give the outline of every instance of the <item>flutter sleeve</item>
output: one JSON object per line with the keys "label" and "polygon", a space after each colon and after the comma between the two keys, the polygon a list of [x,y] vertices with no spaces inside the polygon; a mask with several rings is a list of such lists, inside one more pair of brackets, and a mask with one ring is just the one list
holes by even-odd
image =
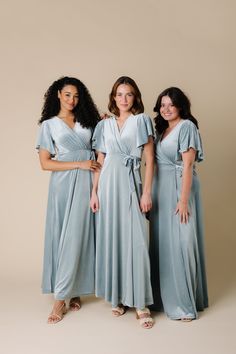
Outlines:
{"label": "flutter sleeve", "polygon": [[199,162],[203,160],[204,159],[203,152],[201,137],[199,132],[196,126],[192,121],[186,120],[183,124],[180,129],[178,143],[177,160],[182,160],[182,153],[187,151],[191,148],[192,148],[197,151],[196,152],[196,157],[195,161]]}
{"label": "flutter sleeve", "polygon": [[106,153],[106,151],[104,137],[104,121],[102,121],[98,123],[94,131],[92,139],[92,147],[93,149],[103,153]]}
{"label": "flutter sleeve", "polygon": [[140,147],[144,145],[149,142],[148,141],[150,136],[154,137],[154,131],[153,127],[152,122],[149,116],[143,114],[138,117],[138,123],[137,121],[138,126],[137,133],[137,147]]}
{"label": "flutter sleeve", "polygon": [[56,153],[55,144],[52,137],[50,130],[50,128],[47,121],[44,121],[41,126],[39,132],[37,140],[36,148],[37,150],[42,149],[48,150],[52,157],[55,157]]}

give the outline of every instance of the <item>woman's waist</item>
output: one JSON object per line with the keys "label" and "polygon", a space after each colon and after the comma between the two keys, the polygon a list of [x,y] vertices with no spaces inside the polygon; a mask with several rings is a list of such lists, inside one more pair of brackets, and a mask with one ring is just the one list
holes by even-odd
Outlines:
{"label": "woman's waist", "polygon": [[[173,162],[169,161],[171,162],[166,161],[166,162],[157,160],[156,162],[157,164],[157,170],[160,172],[168,172],[173,171],[180,175],[182,178],[182,175],[184,167],[183,163],[178,164],[178,163]],[[197,175],[196,170],[196,168],[194,164],[193,166],[193,175]]]}
{"label": "woman's waist", "polygon": [[77,149],[73,150],[60,152],[58,152],[57,156],[57,160],[65,161],[84,160],[91,159],[95,159],[95,155],[93,150],[89,149]]}

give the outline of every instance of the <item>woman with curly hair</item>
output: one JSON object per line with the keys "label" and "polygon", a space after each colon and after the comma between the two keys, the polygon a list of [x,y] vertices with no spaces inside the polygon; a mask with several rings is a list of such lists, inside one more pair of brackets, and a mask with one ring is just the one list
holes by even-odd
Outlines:
{"label": "woman with curly hair", "polygon": [[155,119],[157,137],[156,150],[157,169],[154,175],[153,194],[153,207],[150,214],[151,235],[150,240],[151,273],[155,307],[160,309],[160,294],[164,310],[170,319],[186,321],[190,321],[198,317],[197,310],[203,310],[208,304],[203,243],[203,225],[201,209],[199,182],[195,168],[195,163],[203,160],[202,144],[198,128],[198,122],[191,114],[189,98],[178,88],[172,87],[163,91],[158,97],[154,111],[158,113]]}
{"label": "woman with curly hair", "polygon": [[[136,314],[143,328],[151,328],[154,324],[147,306],[153,303],[150,274],[147,227],[145,217],[145,213],[149,211],[152,205],[151,192],[154,159],[153,148],[153,130],[150,118],[143,113],[144,109],[140,92],[134,80],[128,77],[120,77],[113,86],[110,96],[109,109],[113,116],[100,122],[96,127],[93,138],[93,146],[98,152],[98,160],[102,166],[101,173],[95,172],[93,188],[90,204],[93,212],[97,212],[96,235],[96,281],[95,290],[96,296],[102,297],[111,302],[113,316],[120,316],[124,314],[126,306],[136,308]],[[144,186],[143,191],[140,173],[140,168],[142,152],[146,161]]]}
{"label": "woman with curly hair", "polygon": [[80,310],[80,296],[82,295],[94,293],[94,218],[89,208],[89,203],[91,191],[91,172],[99,170],[100,164],[95,161],[91,146],[91,139],[93,131],[100,118],[96,107],[85,85],[78,78],[64,77],[56,81],[50,86],[45,95],[45,100],[40,121],[41,125],[37,145],[41,167],[47,171],[52,171],[49,189],[45,236],[44,261],[42,285],[42,293],[54,293],[55,299],[52,311],[48,318],[48,323],[54,324],[61,320],[66,311],[65,299],[70,298],[69,306],[71,310]]}

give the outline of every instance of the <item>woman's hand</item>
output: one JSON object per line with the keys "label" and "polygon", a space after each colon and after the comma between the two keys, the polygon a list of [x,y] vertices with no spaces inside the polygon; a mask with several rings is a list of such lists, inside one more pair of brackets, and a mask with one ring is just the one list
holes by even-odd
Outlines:
{"label": "woman's hand", "polygon": [[188,223],[189,219],[189,216],[190,214],[188,210],[188,203],[186,202],[179,201],[177,204],[175,212],[175,214],[179,214],[180,220],[180,222],[185,224]]}
{"label": "woman's hand", "polygon": [[92,192],[92,195],[90,201],[90,208],[92,209],[93,213],[97,212],[99,209],[99,202],[97,194],[98,193]]}
{"label": "woman's hand", "polygon": [[142,212],[144,213],[150,211],[150,210],[152,207],[152,203],[151,194],[147,193],[143,193],[140,201],[140,207]]}
{"label": "woman's hand", "polygon": [[89,170],[95,172],[100,170],[101,168],[101,164],[95,160],[86,160],[82,161],[78,161],[79,169],[85,170]]}
{"label": "woman's hand", "polygon": [[102,112],[100,115],[100,119],[102,120],[107,119],[110,117],[108,113],[106,112]]}

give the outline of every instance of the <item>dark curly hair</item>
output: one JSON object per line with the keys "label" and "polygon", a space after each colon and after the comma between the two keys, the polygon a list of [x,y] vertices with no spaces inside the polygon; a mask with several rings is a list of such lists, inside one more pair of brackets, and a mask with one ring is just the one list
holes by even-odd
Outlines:
{"label": "dark curly hair", "polygon": [[116,92],[119,85],[124,84],[129,85],[133,88],[134,98],[134,103],[130,111],[134,114],[144,113],[144,107],[141,96],[141,93],[137,85],[133,79],[129,77],[125,76],[121,76],[123,77],[118,78],[114,84],[112,88],[112,90],[109,96],[109,101],[108,108],[110,112],[117,116],[119,115],[119,110],[116,104],[116,102],[114,98],[116,96]]}
{"label": "dark curly hair", "polygon": [[171,87],[166,89],[158,96],[156,104],[154,108],[154,112],[157,112],[157,116],[154,119],[155,124],[155,128],[158,134],[162,134],[166,129],[168,126],[168,121],[167,121],[161,116],[160,111],[162,98],[167,95],[171,100],[174,106],[179,110],[179,114],[182,119],[187,119],[193,122],[196,126],[198,129],[198,123],[197,119],[192,116],[191,111],[191,105],[190,101],[183,91],[176,87]]}
{"label": "dark curly hair", "polygon": [[49,119],[55,116],[59,113],[60,109],[60,101],[58,97],[58,91],[61,91],[65,86],[70,85],[74,86],[77,88],[79,96],[79,102],[73,110],[74,116],[74,120],[80,123],[83,127],[88,128],[94,128],[100,119],[97,107],[93,101],[91,95],[86,87],[81,81],[76,78],[70,77],[63,77],[53,82],[46,92],[44,96],[44,103],[41,116],[39,123],[40,124],[44,121]]}

